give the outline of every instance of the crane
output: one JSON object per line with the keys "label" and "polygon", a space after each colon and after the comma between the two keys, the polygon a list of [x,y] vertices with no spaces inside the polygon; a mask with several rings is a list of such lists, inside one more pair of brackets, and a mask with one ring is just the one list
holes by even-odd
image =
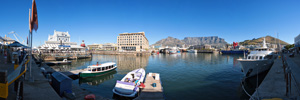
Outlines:
{"label": "crane", "polygon": [[[25,43],[24,39],[19,36],[16,32],[12,31],[7,34],[13,34],[17,41],[23,44]],[[24,41],[20,42],[18,38],[17,39],[17,36],[22,40]]]}

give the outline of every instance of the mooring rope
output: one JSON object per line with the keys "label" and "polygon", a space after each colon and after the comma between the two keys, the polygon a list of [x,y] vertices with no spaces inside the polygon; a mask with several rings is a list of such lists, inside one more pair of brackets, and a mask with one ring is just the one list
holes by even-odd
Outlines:
{"label": "mooring rope", "polygon": [[243,80],[241,83],[243,91],[252,99],[254,100],[254,98],[248,93],[244,87],[243,82]]}

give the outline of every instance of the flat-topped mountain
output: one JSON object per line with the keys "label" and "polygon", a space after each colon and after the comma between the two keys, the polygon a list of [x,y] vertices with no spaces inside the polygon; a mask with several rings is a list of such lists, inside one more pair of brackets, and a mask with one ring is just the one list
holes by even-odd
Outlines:
{"label": "flat-topped mountain", "polygon": [[227,43],[224,39],[220,38],[217,36],[213,36],[209,37],[185,37],[182,41],[187,45],[201,45],[205,44],[216,45],[226,45]]}
{"label": "flat-topped mountain", "polygon": [[218,37],[219,36],[203,37],[186,37],[182,40],[180,40],[176,38],[171,37],[169,36],[168,38],[162,39],[158,41],[154,44],[151,46],[156,46],[160,45],[165,46],[169,46],[173,47],[174,46],[179,46],[177,47],[184,45],[182,44],[189,45],[200,45],[207,44],[215,46],[224,46],[228,43],[223,39]]}

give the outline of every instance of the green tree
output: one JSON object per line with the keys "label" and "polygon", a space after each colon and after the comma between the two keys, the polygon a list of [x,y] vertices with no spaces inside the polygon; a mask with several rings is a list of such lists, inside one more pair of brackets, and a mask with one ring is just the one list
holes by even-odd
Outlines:
{"label": "green tree", "polygon": [[293,44],[291,45],[286,45],[284,48],[288,50],[291,48],[292,48],[296,45]]}

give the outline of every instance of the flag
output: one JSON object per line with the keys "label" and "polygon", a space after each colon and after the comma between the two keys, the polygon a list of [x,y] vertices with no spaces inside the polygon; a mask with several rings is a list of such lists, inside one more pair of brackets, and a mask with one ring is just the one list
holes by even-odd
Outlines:
{"label": "flag", "polygon": [[30,32],[32,32],[33,28],[36,32],[38,28],[38,21],[37,10],[35,0],[33,0],[32,5],[32,10],[30,22]]}

